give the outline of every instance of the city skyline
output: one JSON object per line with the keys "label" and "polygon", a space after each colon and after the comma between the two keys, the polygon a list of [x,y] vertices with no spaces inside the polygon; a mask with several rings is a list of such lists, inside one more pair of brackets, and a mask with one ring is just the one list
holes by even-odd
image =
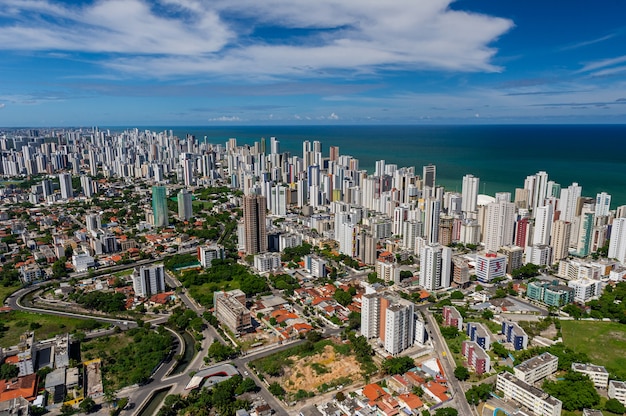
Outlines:
{"label": "city skyline", "polygon": [[379,5],[330,0],[313,3],[195,1],[191,0],[163,0],[151,2],[141,0],[83,1],[79,2],[3,0],[0,15],[0,55],[3,59],[0,126],[152,125],[377,124],[575,123],[624,123],[626,119],[626,56],[623,48],[625,31],[622,19],[626,6],[619,2],[603,2],[602,7],[591,7],[581,1],[570,2],[567,7],[535,1],[520,3],[477,1],[396,1]]}

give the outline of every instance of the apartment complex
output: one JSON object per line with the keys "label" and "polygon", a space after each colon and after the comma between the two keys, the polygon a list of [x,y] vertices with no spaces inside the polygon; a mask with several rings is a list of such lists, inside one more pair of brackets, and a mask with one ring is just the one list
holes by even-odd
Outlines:
{"label": "apartment complex", "polygon": [[514,367],[514,373],[517,378],[531,385],[540,380],[556,372],[558,368],[558,357],[555,356],[547,352],[545,352],[540,355],[529,359]]}
{"label": "apartment complex", "polygon": [[520,379],[508,372],[503,372],[497,375],[496,390],[502,392],[505,400],[515,400],[531,412],[536,416],[561,416],[562,402],[539,389]]}
{"label": "apartment complex", "polygon": [[246,331],[251,328],[251,317],[250,312],[245,305],[246,296],[244,292],[238,289],[227,292],[219,291],[214,293],[214,313],[219,322],[227,327],[234,333],[238,335]]}

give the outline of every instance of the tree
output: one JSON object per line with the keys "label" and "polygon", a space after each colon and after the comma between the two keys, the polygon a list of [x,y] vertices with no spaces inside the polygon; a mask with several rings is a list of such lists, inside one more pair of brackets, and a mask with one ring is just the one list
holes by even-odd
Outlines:
{"label": "tree", "polygon": [[600,398],[592,382],[587,375],[569,370],[565,375],[563,380],[553,381],[546,381],[543,385],[543,390],[547,393],[557,398],[563,402],[563,409],[571,411],[576,410],[581,410],[585,408],[592,408],[600,402]]}
{"label": "tree", "polygon": [[285,393],[285,391],[281,385],[277,382],[274,382],[269,385],[268,390],[275,396],[279,398],[283,397]]}
{"label": "tree", "polygon": [[492,350],[494,353],[502,358],[506,358],[508,356],[509,352],[502,344],[498,342],[494,342],[492,345]]}
{"label": "tree", "polygon": [[464,295],[461,291],[457,290],[454,290],[450,295],[450,299],[456,300],[460,300],[464,299]]}
{"label": "tree", "polygon": [[349,305],[352,301],[352,296],[347,292],[340,288],[335,291],[333,297],[337,302],[343,306],[345,306]]}
{"label": "tree", "polygon": [[622,415],[626,412],[626,407],[620,402],[617,399],[613,398],[606,401],[604,408],[605,410],[611,413]]}
{"label": "tree", "polygon": [[448,339],[452,339],[458,337],[459,333],[458,329],[456,327],[450,326],[446,326],[441,328],[441,333],[444,338]]}
{"label": "tree", "polygon": [[76,413],[76,409],[72,406],[68,404],[63,404],[60,409],[61,413],[61,415],[65,416],[72,415],[75,413]]}
{"label": "tree", "polygon": [[385,373],[391,375],[398,374],[402,374],[414,367],[415,367],[415,363],[413,359],[409,357],[405,356],[406,357],[394,357],[385,359],[382,364],[382,368]]}
{"label": "tree", "polygon": [[490,310],[488,309],[484,309],[482,313],[482,318],[488,320],[492,319],[494,317],[494,313]]}
{"label": "tree", "polygon": [[462,366],[457,366],[454,371],[455,376],[458,380],[463,381],[467,380],[469,378],[470,374],[469,370],[466,367]]}
{"label": "tree", "polygon": [[90,397],[86,397],[79,405],[79,408],[85,413],[91,413],[94,409],[96,405],[95,401]]}
{"label": "tree", "polygon": [[339,402],[343,402],[346,398],[344,393],[340,391],[335,395],[335,399]]}
{"label": "tree", "polygon": [[252,379],[247,377],[248,378],[243,379],[241,383],[239,384],[235,390],[235,394],[239,394],[238,395],[242,394],[246,392],[253,392],[258,391],[258,387]]}
{"label": "tree", "polygon": [[473,405],[478,405],[482,401],[487,401],[493,388],[492,384],[482,383],[479,385],[473,386],[467,391],[465,395],[468,402]]}
{"label": "tree", "polygon": [[5,363],[0,366],[0,379],[2,380],[6,380],[17,377],[19,373],[19,369],[16,365]]}

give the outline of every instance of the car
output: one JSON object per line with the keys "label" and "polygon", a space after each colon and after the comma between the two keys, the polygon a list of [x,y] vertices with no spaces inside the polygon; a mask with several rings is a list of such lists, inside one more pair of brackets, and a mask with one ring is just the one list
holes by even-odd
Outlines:
{"label": "car", "polygon": [[248,371],[244,371],[244,375],[247,376],[249,375]]}

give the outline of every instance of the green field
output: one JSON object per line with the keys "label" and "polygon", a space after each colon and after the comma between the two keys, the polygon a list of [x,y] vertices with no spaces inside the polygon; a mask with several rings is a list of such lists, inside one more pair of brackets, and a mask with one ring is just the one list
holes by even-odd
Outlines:
{"label": "green field", "polygon": [[566,346],[578,352],[586,353],[593,364],[605,366],[608,371],[621,379],[626,379],[626,325],[613,322],[579,321],[561,321],[563,338],[563,341]]}
{"label": "green field", "polygon": [[4,302],[5,299],[10,295],[20,289],[21,285],[14,285],[5,287],[5,286],[0,285],[0,302]]}
{"label": "green field", "polygon": [[19,311],[12,311],[8,313],[0,315],[0,324],[6,330],[0,331],[0,347],[8,347],[17,345],[21,334],[33,330],[35,331],[35,339],[42,340],[50,338],[63,333],[71,333],[77,330],[85,330],[86,327],[95,323],[91,320],[85,320],[76,318],[64,317]]}

